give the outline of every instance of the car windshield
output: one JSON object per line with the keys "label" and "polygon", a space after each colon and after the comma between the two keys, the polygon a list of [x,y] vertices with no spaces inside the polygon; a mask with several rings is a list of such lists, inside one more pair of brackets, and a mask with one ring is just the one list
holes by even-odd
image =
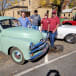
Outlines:
{"label": "car windshield", "polygon": [[3,28],[4,29],[8,28],[21,26],[20,22],[16,19],[6,19],[8,20],[3,20],[2,19],[1,24]]}
{"label": "car windshield", "polygon": [[21,26],[20,22],[16,19],[11,19],[12,28],[13,27]]}

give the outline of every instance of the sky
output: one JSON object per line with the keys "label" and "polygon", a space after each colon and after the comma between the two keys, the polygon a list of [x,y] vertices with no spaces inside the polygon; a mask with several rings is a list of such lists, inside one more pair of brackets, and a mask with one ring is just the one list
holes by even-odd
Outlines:
{"label": "sky", "polygon": [[[9,8],[7,7],[11,6],[11,3],[7,3],[6,5],[6,0],[2,0],[5,2],[2,3],[4,3],[3,7],[5,8]],[[0,11],[2,9],[1,4],[1,0],[0,3]],[[14,2],[15,0],[11,0],[9,1]],[[19,2],[21,0],[17,0]]]}

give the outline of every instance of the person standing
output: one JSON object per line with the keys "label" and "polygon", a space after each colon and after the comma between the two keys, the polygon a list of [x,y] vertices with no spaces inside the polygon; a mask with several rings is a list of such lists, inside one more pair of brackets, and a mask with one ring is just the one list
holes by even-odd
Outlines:
{"label": "person standing", "polygon": [[52,12],[52,16],[53,17],[49,18],[50,23],[48,27],[49,34],[51,47],[54,48],[54,45],[55,37],[57,33],[57,29],[60,23],[59,17],[57,16],[56,15],[56,10],[53,10]]}
{"label": "person standing", "polygon": [[41,30],[40,31],[47,33],[48,29],[49,20],[48,15],[49,14],[45,14],[43,19],[41,21]]}
{"label": "person standing", "polygon": [[31,26],[31,22],[30,21],[26,16],[26,15],[24,11],[21,12],[21,17],[19,18],[18,19],[22,26],[25,27]]}
{"label": "person standing", "polygon": [[39,28],[41,21],[40,15],[38,15],[38,11],[36,10],[34,10],[34,15],[33,15],[30,17],[32,22],[32,28],[33,28],[37,30],[39,30]]}

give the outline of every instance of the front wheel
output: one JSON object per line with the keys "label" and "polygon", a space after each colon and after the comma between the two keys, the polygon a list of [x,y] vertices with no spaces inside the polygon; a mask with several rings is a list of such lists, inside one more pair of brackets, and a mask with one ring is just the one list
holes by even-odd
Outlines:
{"label": "front wheel", "polygon": [[23,53],[17,48],[15,47],[11,49],[10,53],[12,60],[18,64],[24,64],[24,60]]}
{"label": "front wheel", "polygon": [[65,38],[65,41],[69,43],[75,44],[76,42],[76,36],[71,34],[69,36],[68,34]]}

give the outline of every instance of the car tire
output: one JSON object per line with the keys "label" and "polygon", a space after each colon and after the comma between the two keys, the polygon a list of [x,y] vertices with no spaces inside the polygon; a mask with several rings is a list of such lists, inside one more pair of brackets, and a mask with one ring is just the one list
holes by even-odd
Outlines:
{"label": "car tire", "polygon": [[76,43],[76,35],[72,34],[70,34],[65,37],[65,41],[69,43],[74,44]]}
{"label": "car tire", "polygon": [[15,47],[10,50],[10,55],[13,61],[16,63],[21,65],[24,64],[25,60],[24,59],[23,53],[17,48]]}
{"label": "car tire", "polygon": [[62,25],[73,25],[70,23],[65,23]]}

